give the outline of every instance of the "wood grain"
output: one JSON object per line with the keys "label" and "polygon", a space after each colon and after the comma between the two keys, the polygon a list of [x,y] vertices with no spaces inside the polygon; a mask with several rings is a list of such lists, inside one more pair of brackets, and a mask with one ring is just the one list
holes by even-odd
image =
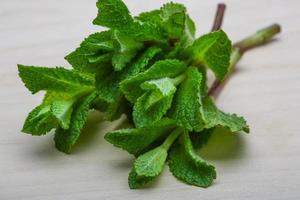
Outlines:
{"label": "wood grain", "polygon": [[[75,48],[85,36],[102,28],[92,26],[91,21],[96,14],[95,0],[25,0],[0,0],[0,86],[1,90],[0,111],[0,200],[28,199],[32,200],[105,199],[191,199],[300,199],[299,185],[300,181],[300,122],[299,118],[300,108],[300,37],[299,14],[300,0],[253,0],[249,1],[225,0],[227,7],[223,28],[234,41],[238,40],[258,29],[275,22],[282,24],[283,32],[276,40],[267,46],[256,49],[246,54],[238,66],[238,70],[226,86],[218,101],[218,105],[226,111],[235,112],[245,116],[251,127],[251,135],[219,135],[213,138],[201,154],[217,167],[218,176],[214,185],[207,189],[198,188],[186,185],[174,179],[166,168],[164,173],[150,188],[141,190],[128,190],[127,177],[133,158],[126,153],[108,144],[103,138],[105,132],[118,126],[122,120],[112,123],[106,122],[98,123],[102,116],[93,112],[81,141],[70,156],[56,151],[53,145],[53,133],[43,137],[34,137],[20,133],[23,121],[27,113],[41,101],[42,94],[32,96],[24,87],[17,75],[16,63],[45,66],[68,66],[63,57]],[[217,0],[178,0],[178,2],[185,3],[193,19],[197,22],[198,34],[208,32],[212,24]],[[166,1],[160,0],[126,0],[133,13],[156,8]]]}

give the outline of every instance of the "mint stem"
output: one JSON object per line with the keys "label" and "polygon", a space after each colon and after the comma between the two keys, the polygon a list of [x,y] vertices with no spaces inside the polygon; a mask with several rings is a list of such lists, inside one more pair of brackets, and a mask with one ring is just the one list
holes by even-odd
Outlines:
{"label": "mint stem", "polygon": [[227,76],[228,77],[225,77],[224,81],[215,80],[209,90],[208,95],[216,98],[220,92],[221,90],[221,86],[223,86],[229,78],[231,75],[237,63],[241,58],[245,52],[251,49],[262,45],[265,44],[271,40],[276,34],[280,33],[281,29],[280,25],[278,24],[274,24],[258,31],[254,34],[240,41],[235,44],[231,55],[231,58],[229,70],[230,70]]}
{"label": "mint stem", "polygon": [[176,128],[167,138],[162,145],[164,149],[165,148],[167,150],[169,149],[174,142],[182,132],[182,129],[180,128]]}
{"label": "mint stem", "polygon": [[266,43],[282,30],[279,24],[274,24],[270,26],[265,28],[258,31],[254,34],[238,42],[233,46],[236,48],[238,48],[241,53],[243,53],[252,48],[262,45]]}
{"label": "mint stem", "polygon": [[211,31],[215,31],[220,30],[223,22],[224,14],[226,7],[227,6],[223,3],[219,3],[217,7],[217,10],[214,21],[213,26],[211,30]]}
{"label": "mint stem", "polygon": [[185,78],[186,75],[184,73],[172,79],[172,83],[176,86],[180,84]]}

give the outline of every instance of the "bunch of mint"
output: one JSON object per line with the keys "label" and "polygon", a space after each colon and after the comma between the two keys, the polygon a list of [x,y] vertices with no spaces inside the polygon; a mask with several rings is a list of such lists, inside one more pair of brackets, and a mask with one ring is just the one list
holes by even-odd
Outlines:
{"label": "bunch of mint", "polygon": [[114,145],[123,149],[136,156],[128,181],[130,188],[139,188],[156,178],[162,171],[166,162],[174,176],[186,183],[202,187],[208,187],[216,177],[215,168],[199,156],[196,152],[205,142],[210,134],[220,126],[233,132],[250,131],[245,119],[234,114],[228,114],[218,109],[208,92],[207,79],[207,70],[212,70],[218,83],[226,78],[245,50],[268,40],[275,34],[274,27],[267,29],[240,43],[233,48],[230,40],[222,30],[212,32],[197,38],[195,36],[195,25],[183,5],[175,3],[167,3],[157,10],[142,13],[136,17],[132,16],[124,3],[120,0],[98,0],[97,5],[99,12],[93,23],[108,28],[106,31],[94,33],[86,38],[77,49],[64,58],[72,65],[73,69],[67,69],[60,67],[52,68],[18,65],[19,75],[27,88],[34,94],[40,91],[47,91],[41,104],[32,110],[25,121],[22,131],[33,135],[43,135],[55,128],[55,143],[58,150],[69,153],[79,138],[81,131],[85,124],[90,110],[95,109],[105,114],[107,120],[116,120],[124,113],[133,123],[133,128],[116,130],[106,134],[105,139]]}

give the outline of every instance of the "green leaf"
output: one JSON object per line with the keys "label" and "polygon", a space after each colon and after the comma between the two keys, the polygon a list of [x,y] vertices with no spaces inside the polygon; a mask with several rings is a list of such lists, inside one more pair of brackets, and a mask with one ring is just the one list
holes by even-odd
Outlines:
{"label": "green leaf", "polygon": [[187,15],[185,20],[185,24],[182,37],[181,37],[179,46],[182,48],[185,48],[189,46],[194,42],[195,38],[196,27],[192,19]]}
{"label": "green leaf", "polygon": [[68,129],[70,124],[71,116],[73,109],[72,107],[74,103],[74,101],[73,99],[69,101],[59,100],[58,100],[52,103],[51,108],[51,112],[58,121],[60,126],[64,129]]}
{"label": "green leaf", "polygon": [[136,17],[135,18],[140,21],[146,23],[144,22],[152,23],[158,26],[162,26],[162,19],[160,15],[161,15],[161,10],[151,10],[153,11],[143,12],[141,13]]}
{"label": "green leaf", "polygon": [[162,98],[162,99],[157,102],[153,104],[148,108],[145,107],[151,102],[151,94],[153,94],[149,91],[140,97],[134,105],[133,111],[132,116],[133,114],[133,120],[136,127],[144,127],[152,124],[160,120],[166,113],[171,106],[174,92],[171,94]]}
{"label": "green leaf", "polygon": [[135,189],[140,188],[151,182],[155,177],[139,177],[133,168],[129,174],[128,179],[128,184],[130,188],[131,189]]}
{"label": "green leaf", "polygon": [[138,41],[161,41],[163,38],[161,30],[158,26],[151,22],[140,22],[137,18],[134,20],[125,4],[120,0],[98,0],[97,5],[99,10],[98,15],[93,22],[94,24],[104,26],[113,29],[117,30],[130,37]]}
{"label": "green leaf", "polygon": [[147,91],[140,97],[139,97],[134,105],[132,114],[134,123],[138,127],[147,126],[161,119],[168,111],[172,104],[173,97],[176,91],[176,87],[185,77],[184,73],[174,78],[163,78],[155,80],[146,81],[141,84],[141,88]]}
{"label": "green leaf", "polygon": [[114,29],[117,29],[125,27],[133,23],[133,19],[130,14],[128,9],[122,0],[98,0],[96,6],[97,4],[98,10],[98,16],[94,19],[93,24],[103,26]]}
{"label": "green leaf", "polygon": [[167,94],[173,93],[173,90],[176,90],[176,87],[174,86],[173,79],[166,77],[167,78],[162,78],[154,80],[145,81],[145,82],[141,84],[141,88],[144,90],[155,90],[159,91],[162,96],[169,95]]}
{"label": "green leaf", "polygon": [[30,112],[24,123],[22,131],[34,135],[41,135],[45,134],[54,128],[60,126],[64,129],[67,129],[69,127],[72,110],[72,107],[75,101],[75,98],[69,94],[59,93],[52,92],[51,95],[47,94],[42,104],[34,109],[32,112]]}
{"label": "green leaf", "polygon": [[163,146],[159,146],[141,155],[135,160],[134,164],[134,168],[137,175],[143,177],[155,177],[159,175],[162,171],[168,154],[167,155],[167,150]]}
{"label": "green leaf", "polygon": [[42,104],[30,112],[26,119],[22,129],[22,132],[27,133],[34,135],[41,135],[45,134],[54,128],[56,128],[58,125],[57,119],[55,118],[51,112],[51,105],[46,105]]}
{"label": "green leaf", "polygon": [[194,67],[190,67],[187,71],[185,80],[181,83],[179,88],[174,98],[173,105],[170,112],[170,116],[175,119],[178,125],[190,131],[201,131],[204,127],[204,122],[202,118],[201,109],[202,105],[201,98],[201,84],[203,76],[198,70],[198,69]]}
{"label": "green leaf", "polygon": [[163,22],[161,16],[160,18],[161,10],[152,10],[154,11],[145,12],[140,14],[139,16],[135,17],[136,23],[134,27],[131,29],[139,30],[137,31],[131,31],[137,33],[130,33],[136,38],[139,40],[146,41],[153,41],[165,44],[167,44],[168,35],[167,34],[164,30]]}
{"label": "green leaf", "polygon": [[140,85],[143,90],[150,91],[151,91],[150,95],[148,99],[148,102],[144,105],[147,110],[151,105],[152,105],[160,100],[165,97],[170,96],[174,94],[176,90],[176,88],[173,82],[173,79],[171,79],[167,77],[168,78],[164,78],[153,80],[147,81]]}
{"label": "green leaf", "polygon": [[178,60],[174,59],[166,59],[168,60],[164,60],[158,61],[154,64],[147,70],[144,72],[132,77],[125,80],[120,83],[120,87],[122,91],[125,96],[130,102],[135,103],[139,97],[140,97],[144,94],[144,90],[139,86],[146,81],[163,78],[166,77],[172,78],[177,76],[185,71],[187,67],[184,63]]}
{"label": "green leaf", "polygon": [[166,114],[172,103],[173,97],[176,91],[176,85],[180,83],[184,79],[184,75],[180,75],[177,77],[172,79],[170,78],[163,78],[155,80],[146,81],[141,84],[141,88],[146,91],[142,96],[138,98],[137,102],[134,104],[133,113],[133,120],[136,126],[139,127],[147,126],[159,120]]}
{"label": "green leaf", "polygon": [[167,118],[164,118],[158,122],[149,126],[141,128],[125,129],[118,130],[110,132],[105,135],[105,139],[109,142],[113,144],[115,146],[123,149],[127,151],[132,154],[137,155],[141,153],[145,149],[154,142],[160,138],[166,136],[171,130],[175,128],[174,121]]}
{"label": "green leaf", "polygon": [[247,123],[243,117],[240,117],[235,114],[227,114],[219,110],[216,106],[213,101],[210,97],[208,97],[204,99],[203,104],[204,104],[202,108],[203,110],[203,116],[206,123],[205,127],[207,128],[211,128],[217,126],[222,126],[229,129],[231,132],[235,132],[244,131],[248,133],[249,132],[249,128],[247,124]]}
{"label": "green leaf", "polygon": [[213,166],[208,164],[208,163],[195,153],[189,136],[186,131],[181,138],[181,143],[177,143],[177,145],[173,145],[171,149],[169,154],[169,158],[168,162],[170,170],[175,177],[189,184],[201,187],[207,187],[211,185],[216,177],[216,172]]}
{"label": "green leaf", "polygon": [[108,103],[108,107],[106,111],[106,116],[108,120],[112,120],[116,119],[124,112],[128,113],[128,103],[123,97],[119,89],[119,85],[120,81],[137,74],[142,70],[147,67],[148,63],[155,58],[155,56],[161,52],[161,49],[157,47],[150,47],[138,55],[137,58],[132,61],[130,65],[121,71],[111,71],[111,68],[108,68],[97,73],[96,76],[96,86],[99,93],[99,97],[104,101]]}
{"label": "green leaf", "polygon": [[138,41],[145,41],[149,40],[158,41],[162,39],[162,34],[160,28],[151,22],[145,22],[143,23],[137,19],[134,20],[125,4],[120,0],[98,0],[97,5],[99,10],[98,15],[93,22],[94,24],[103,26],[117,30],[130,37]]}
{"label": "green leaf", "polygon": [[124,27],[124,28],[120,30],[125,34],[133,38],[138,41],[142,42],[149,41],[160,43],[164,43],[165,37],[160,27],[159,27],[155,24],[151,22],[141,22],[137,20],[132,24],[127,26],[129,27]]}
{"label": "green leaf", "polygon": [[83,71],[94,72],[100,69],[104,66],[111,62],[112,54],[115,48],[114,43],[112,39],[112,31],[105,31],[101,32],[95,33],[86,38],[75,51],[66,56],[65,58],[72,66],[75,69]]}
{"label": "green leaf", "polygon": [[122,33],[118,31],[114,31],[114,39],[117,41],[118,45],[117,49],[114,51],[116,51],[113,56],[112,59],[112,63],[114,67],[115,70],[118,71],[122,70],[126,65],[128,63],[134,58],[137,53],[137,51],[143,48],[143,44],[139,42],[137,42],[131,38]]}
{"label": "green leaf", "polygon": [[59,128],[56,131],[55,138],[54,138],[57,149],[61,151],[66,153],[70,153],[71,149],[79,138],[81,131],[84,126],[86,122],[87,116],[93,101],[95,100],[97,96],[97,92],[92,92],[92,93],[84,97],[84,98],[77,102],[73,109],[70,126],[68,130],[66,130]]}
{"label": "green leaf", "polygon": [[188,57],[192,59],[193,63],[199,65],[199,64],[209,68],[213,71],[215,75],[218,80],[223,80],[227,74],[229,69],[230,58],[231,52],[231,42],[223,31],[217,31],[202,36],[198,39],[194,41],[194,42],[185,52]]}
{"label": "green leaf", "polygon": [[133,168],[129,175],[129,179],[128,180],[130,188],[133,189],[141,187],[148,183],[158,176],[162,171],[168,155],[168,151],[174,142],[182,132],[182,130],[180,129],[175,129],[165,140],[161,145],[141,155],[135,160]]}
{"label": "green leaf", "polygon": [[94,78],[89,74],[80,72],[73,70],[69,70],[62,68],[58,67],[54,68],[36,67],[30,66],[18,65],[19,75],[27,88],[34,94],[41,90],[47,90],[63,92],[70,92],[88,90],[92,89],[94,85]]}
{"label": "green leaf", "polygon": [[165,162],[167,158],[167,150],[161,147],[158,147],[138,157],[135,162],[133,168],[130,173],[128,179],[128,183],[130,188],[133,189],[140,188],[144,186],[150,182],[154,179],[162,172]]}
{"label": "green leaf", "polygon": [[170,38],[171,39],[176,39],[176,42],[180,37],[180,43],[179,47],[175,50],[182,50],[182,47],[185,47],[189,45],[193,42],[195,34],[195,24],[187,14],[186,9],[182,4],[172,3],[173,2],[165,4],[160,10],[155,10],[147,12],[142,13],[136,18],[143,22],[150,23],[154,24],[161,29],[162,34],[166,39]]}
{"label": "green leaf", "polygon": [[183,74],[171,79],[172,78],[162,78],[160,79],[147,81],[141,84],[141,88],[147,91],[140,97],[139,97],[133,108],[133,120],[136,127],[140,127],[147,126],[161,119],[165,115],[172,104],[173,97],[176,91],[176,85],[180,83],[186,76]]}
{"label": "green leaf", "polygon": [[186,8],[181,4],[171,2],[166,4],[161,8],[161,12],[160,15],[162,19],[163,22],[162,23],[163,27],[166,31],[168,34],[170,38],[179,38],[182,36],[184,28],[185,28],[186,12]]}
{"label": "green leaf", "polygon": [[105,114],[105,119],[111,121],[112,121],[116,120],[120,118],[122,114],[126,114],[126,115],[130,114],[131,116],[132,109],[129,104],[129,103],[122,94],[113,102],[108,104],[107,107],[107,108],[104,114]]}
{"label": "green leaf", "polygon": [[145,68],[146,68],[148,64],[157,54],[161,52],[161,49],[157,47],[151,47],[141,53],[141,55],[136,58],[129,67],[126,68],[121,71],[112,71],[110,67],[107,68],[100,71],[96,74],[96,87],[99,92],[99,97],[105,101],[111,103],[115,102],[116,99],[120,98],[121,93],[119,89],[119,82],[137,74]]}

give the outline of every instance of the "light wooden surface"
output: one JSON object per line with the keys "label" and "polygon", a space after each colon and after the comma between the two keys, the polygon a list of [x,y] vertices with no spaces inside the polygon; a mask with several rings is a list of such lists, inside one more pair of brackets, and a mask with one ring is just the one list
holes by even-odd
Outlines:
{"label": "light wooden surface", "polygon": [[[226,87],[218,100],[218,105],[226,111],[235,112],[246,117],[251,127],[251,134],[238,136],[228,135],[221,135],[214,137],[202,152],[203,156],[217,167],[218,176],[214,185],[207,189],[198,188],[184,184],[173,178],[166,167],[162,176],[150,188],[141,190],[128,190],[127,177],[133,158],[129,155],[107,143],[103,138],[105,132],[114,128],[118,123],[94,123],[102,117],[94,112],[80,142],[75,148],[72,155],[66,155],[57,151],[53,145],[53,133],[43,137],[33,137],[20,132],[23,121],[28,112],[41,101],[42,94],[32,96],[24,87],[17,75],[16,63],[46,66],[68,66],[63,57],[75,48],[85,36],[100,29],[92,25],[91,21],[96,14],[95,0],[0,0],[0,129],[0,200],[24,199],[40,200],[115,199],[202,199],[300,199],[300,91],[300,24],[300,0],[253,0],[249,1],[231,0],[226,1],[228,8],[225,17],[224,29],[234,41],[274,22],[282,24],[283,31],[276,41],[266,46],[247,53],[240,63],[237,72]],[[199,34],[210,31],[218,0],[179,0],[187,5],[188,9],[198,26]],[[160,0],[126,0],[133,13],[159,7],[165,1]]]}

